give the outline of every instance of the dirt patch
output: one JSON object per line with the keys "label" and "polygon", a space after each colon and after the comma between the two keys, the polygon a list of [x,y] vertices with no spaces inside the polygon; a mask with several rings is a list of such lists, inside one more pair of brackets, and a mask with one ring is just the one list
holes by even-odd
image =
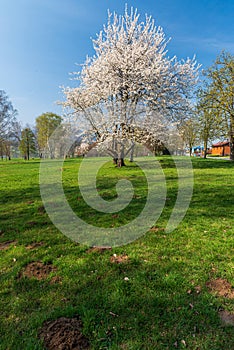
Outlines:
{"label": "dirt patch", "polygon": [[228,312],[230,311],[222,310],[224,311],[219,311],[219,315],[221,320],[224,325],[227,325],[234,326],[234,313]]}
{"label": "dirt patch", "polygon": [[127,262],[129,259],[129,258],[126,254],[120,255],[113,254],[115,255],[111,256],[110,261],[112,263],[120,264],[121,263]]}
{"label": "dirt patch", "polygon": [[232,299],[234,299],[234,288],[232,288],[232,286],[226,279],[218,278],[207,282],[206,285],[209,290],[213,293],[217,294],[218,296],[227,298]]}
{"label": "dirt patch", "polygon": [[166,230],[163,228],[158,227],[154,226],[150,228],[150,231],[153,232],[160,232],[161,230],[161,232]]}
{"label": "dirt patch", "polygon": [[98,247],[92,247],[90,248],[85,252],[90,253],[96,252],[99,253],[103,253],[108,250],[112,250],[112,247],[96,246]]}
{"label": "dirt patch", "polygon": [[82,334],[82,321],[76,318],[70,318],[62,317],[54,321],[49,322],[45,322],[42,328],[39,332],[39,336],[47,350],[83,350],[90,349],[89,342],[87,338]]}
{"label": "dirt patch", "polygon": [[0,243],[0,250],[5,250],[7,249],[12,245],[17,243],[18,242],[14,240],[11,240],[7,241]]}
{"label": "dirt patch", "polygon": [[33,243],[32,243],[26,246],[26,249],[30,250],[33,249],[40,247],[44,245],[44,242],[35,242]]}
{"label": "dirt patch", "polygon": [[62,284],[62,278],[59,276],[53,276],[50,281],[50,283],[51,285],[59,283],[60,284]]}
{"label": "dirt patch", "polygon": [[57,271],[57,268],[55,267],[51,264],[45,264],[39,261],[35,262],[32,262],[28,264],[20,274],[19,276],[20,278],[25,277],[31,278],[33,277],[39,280],[41,280],[47,278],[50,273],[53,272]]}
{"label": "dirt patch", "polygon": [[37,210],[39,214],[44,214],[46,211],[44,206],[42,205],[43,206],[39,206]]}

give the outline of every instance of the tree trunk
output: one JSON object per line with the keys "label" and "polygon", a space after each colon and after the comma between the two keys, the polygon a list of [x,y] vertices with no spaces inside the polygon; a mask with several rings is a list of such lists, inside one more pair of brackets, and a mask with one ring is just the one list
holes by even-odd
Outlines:
{"label": "tree trunk", "polygon": [[230,160],[233,161],[234,161],[234,131],[231,131],[230,136]]}
{"label": "tree trunk", "polygon": [[133,142],[130,153],[130,162],[133,162],[134,153],[134,149],[135,145],[134,142]]}
{"label": "tree trunk", "polygon": [[121,158],[119,159],[118,160],[118,167],[120,167],[125,166],[124,159],[125,158]]}
{"label": "tree trunk", "polygon": [[113,164],[117,165],[118,163],[118,158],[113,158]]}
{"label": "tree trunk", "polygon": [[30,158],[30,151],[29,146],[28,144],[27,151],[27,160],[31,159]]}
{"label": "tree trunk", "polygon": [[124,154],[125,156],[124,149],[124,145],[122,142],[119,146],[118,153],[118,167],[120,167],[125,166],[124,159]]}
{"label": "tree trunk", "polygon": [[204,141],[204,159],[208,158],[207,157],[207,141]]}
{"label": "tree trunk", "polygon": [[230,158],[234,163],[234,138],[232,138],[232,140],[230,142]]}
{"label": "tree trunk", "polygon": [[190,158],[192,155],[192,147],[189,148]]}

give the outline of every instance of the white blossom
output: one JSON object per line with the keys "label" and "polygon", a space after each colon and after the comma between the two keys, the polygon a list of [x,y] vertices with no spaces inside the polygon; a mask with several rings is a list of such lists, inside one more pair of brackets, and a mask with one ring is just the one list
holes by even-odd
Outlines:
{"label": "white blossom", "polygon": [[166,49],[167,41],[162,28],[155,26],[154,20],[146,15],[145,22],[141,22],[139,14],[132,7],[129,14],[126,6],[124,17],[108,13],[108,23],[92,42],[96,53],[94,57],[88,57],[80,72],[73,73],[79,82],[79,86],[75,88],[64,88],[66,100],[63,105],[72,109],[82,128],[95,137],[95,141],[100,143],[109,138],[118,140],[116,149],[112,148],[113,158],[115,150],[120,155],[121,144],[126,137],[130,138],[133,142],[137,141],[147,144],[158,141],[167,142],[169,132],[178,123],[185,118],[189,112],[191,94],[197,81],[199,67],[194,58],[179,62],[176,57],[168,58]]}

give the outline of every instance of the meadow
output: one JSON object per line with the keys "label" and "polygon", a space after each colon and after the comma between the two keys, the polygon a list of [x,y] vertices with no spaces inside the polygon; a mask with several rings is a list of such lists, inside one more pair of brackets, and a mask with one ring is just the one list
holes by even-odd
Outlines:
{"label": "meadow", "polygon": [[[175,204],[178,188],[176,168],[172,158],[165,156],[158,159],[166,177],[167,191],[165,207],[158,221],[146,234],[130,244],[110,249],[96,249],[74,242],[60,232],[52,223],[42,203],[39,184],[39,160],[22,161],[18,160],[0,162],[0,270],[0,350],[41,350],[45,348],[39,334],[44,322],[63,317],[71,318],[79,317],[82,322],[82,333],[89,341],[90,349],[161,350],[165,349],[230,350],[234,348],[234,164],[227,160],[192,158],[194,173],[194,189],[191,203],[184,219],[172,233],[165,233],[166,224]],[[110,161],[98,174],[97,185],[101,196],[108,201],[116,197],[115,183],[121,178],[130,179],[134,187],[134,198],[129,207],[115,215],[96,212],[84,202],[77,186],[77,172],[81,159],[69,159],[64,162],[62,173],[64,190],[69,203],[78,216],[95,226],[112,227],[124,224],[140,213],[144,205],[147,194],[145,180],[140,169],[133,163],[127,163],[126,167],[116,169]],[[32,267],[37,263],[37,274],[32,275]]]}

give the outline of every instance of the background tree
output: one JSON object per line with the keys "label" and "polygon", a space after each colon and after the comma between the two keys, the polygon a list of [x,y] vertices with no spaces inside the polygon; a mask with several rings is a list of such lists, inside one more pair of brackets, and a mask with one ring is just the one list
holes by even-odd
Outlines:
{"label": "background tree", "polygon": [[208,157],[207,156],[208,147],[208,143],[222,136],[222,121],[220,117],[218,112],[217,114],[216,101],[212,99],[208,89],[210,89],[209,85],[205,84],[203,88],[198,91],[197,104],[196,108],[198,117],[199,135],[200,139],[203,143],[204,147],[204,158]]}
{"label": "background tree", "polygon": [[[129,153],[129,149],[125,150],[125,134],[133,143],[135,139],[135,130],[139,130],[139,127],[147,131],[141,134],[141,142],[146,144],[149,140],[148,134],[149,130],[156,138],[166,142],[168,135],[166,126],[186,117],[190,107],[189,100],[197,78],[198,68],[194,59],[178,62],[176,58],[169,59],[167,56],[165,35],[161,27],[156,27],[153,18],[146,16],[145,23],[140,22],[138,13],[132,9],[129,15],[126,7],[124,16],[113,15],[109,13],[107,25],[93,42],[96,55],[86,61],[80,74],[75,73],[80,83],[79,87],[64,89],[66,99],[64,106],[71,108],[83,129],[95,137],[95,141],[99,143],[109,138],[112,146],[109,151],[113,158],[117,158],[122,165],[124,156]],[[164,133],[161,132],[164,125]]]}
{"label": "background tree", "polygon": [[216,60],[214,65],[207,70],[205,74],[209,82],[209,88],[203,90],[203,98],[207,101],[212,101],[213,104],[204,105],[203,111],[211,110],[210,112],[217,116],[224,135],[229,138],[231,151],[230,155],[230,159],[234,162],[234,56],[228,53],[223,52]]}
{"label": "background tree", "polygon": [[10,161],[11,157],[11,142],[9,140],[1,138],[0,141],[0,156],[3,161],[4,156],[7,159],[5,160],[9,159]]}
{"label": "background tree", "polygon": [[184,141],[186,145],[189,149],[190,157],[192,154],[192,149],[195,145],[196,143],[199,139],[199,126],[197,118],[194,116],[192,117],[184,122],[184,123],[180,128],[180,132],[181,136]]}
{"label": "background tree", "polygon": [[10,160],[11,156],[11,151],[12,133],[11,135],[13,125],[17,122],[16,118],[17,112],[17,110],[13,108],[13,106],[11,102],[6,94],[4,90],[0,90],[0,144],[1,158],[3,159],[4,156]]}
{"label": "background tree", "polygon": [[13,121],[12,121],[10,130],[9,135],[9,137],[13,140],[16,145],[18,145],[21,139],[22,127],[21,122],[20,122],[17,120]]}
{"label": "background tree", "polygon": [[0,138],[7,139],[9,133],[11,129],[12,123],[16,121],[17,110],[13,108],[12,104],[5,92],[6,91],[0,90]]}
{"label": "background tree", "polygon": [[35,136],[32,130],[28,127],[22,130],[21,137],[19,148],[22,154],[26,160],[29,160],[31,155],[35,155],[36,151],[36,143]]}
{"label": "background tree", "polygon": [[50,143],[49,144],[49,139],[52,134],[56,128],[60,125],[62,121],[62,117],[56,114],[48,112],[43,114],[36,118],[36,127],[37,139],[39,150],[40,156],[44,156],[45,157],[50,156],[52,159],[54,156],[53,150]]}

